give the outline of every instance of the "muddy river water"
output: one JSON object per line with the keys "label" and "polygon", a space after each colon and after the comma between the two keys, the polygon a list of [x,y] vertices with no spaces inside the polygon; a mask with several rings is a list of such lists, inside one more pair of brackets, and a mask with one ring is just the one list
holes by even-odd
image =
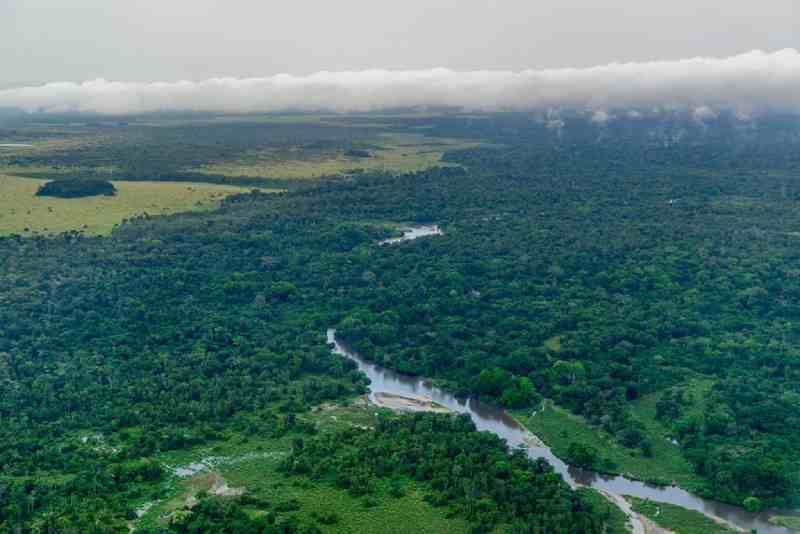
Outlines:
{"label": "muddy river water", "polygon": [[376,394],[388,394],[409,397],[426,397],[456,412],[469,415],[479,430],[491,432],[505,439],[511,447],[526,446],[530,458],[545,458],[571,486],[586,485],[613,495],[629,495],[677,505],[700,512],[712,517],[720,518],[748,532],[755,528],[759,534],[788,534],[790,530],[768,523],[769,512],[751,513],[741,508],[698,497],[676,486],[657,486],[619,476],[610,476],[568,466],[553,453],[503,409],[485,404],[473,398],[460,399],[436,387],[427,379],[402,374],[376,365],[363,359],[335,337],[335,330],[331,329],[327,333],[329,343],[333,344],[334,351],[354,361],[370,380],[370,396],[374,400]]}

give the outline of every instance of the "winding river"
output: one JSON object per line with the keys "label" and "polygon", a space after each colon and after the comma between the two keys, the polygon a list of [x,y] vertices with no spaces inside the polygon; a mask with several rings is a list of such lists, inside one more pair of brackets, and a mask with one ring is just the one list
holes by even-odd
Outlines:
{"label": "winding river", "polygon": [[365,360],[335,337],[335,329],[330,329],[327,333],[328,342],[333,345],[334,352],[353,360],[370,380],[370,397],[374,402],[376,394],[388,394],[406,397],[426,397],[455,412],[469,415],[479,430],[491,432],[505,439],[511,447],[525,446],[530,458],[545,458],[571,486],[585,485],[616,496],[629,495],[677,505],[700,512],[712,518],[720,518],[746,531],[756,529],[759,534],[790,534],[790,530],[768,523],[769,512],[751,513],[739,507],[701,498],[675,486],[657,486],[619,476],[611,476],[568,466],[547,447],[504,410],[495,406],[485,404],[474,398],[460,399],[436,387],[427,379],[402,374],[379,366]]}
{"label": "winding river", "polygon": [[[334,328],[327,331],[328,342],[333,345],[334,352],[353,360],[371,381],[370,390],[370,399],[376,402],[376,395],[385,394],[407,397],[426,397],[456,413],[469,414],[478,430],[491,432],[506,440],[510,447],[526,447],[530,458],[545,458],[571,487],[588,486],[603,492],[619,501],[621,495],[629,495],[675,505],[700,512],[712,518],[720,519],[747,532],[755,530],[760,534],[791,534],[791,530],[769,523],[769,516],[775,514],[768,511],[752,513],[739,507],[699,497],[676,486],[659,486],[619,476],[608,475],[569,466],[556,456],[549,448],[504,410],[495,406],[485,404],[474,398],[460,399],[436,387],[427,379],[403,374],[379,366],[363,359],[336,338]],[[438,225],[408,226],[401,228],[403,236],[379,241],[378,245],[389,245],[428,236],[444,235]],[[634,531],[641,531],[641,525],[633,524]],[[797,515],[796,512],[780,512],[785,515]]]}

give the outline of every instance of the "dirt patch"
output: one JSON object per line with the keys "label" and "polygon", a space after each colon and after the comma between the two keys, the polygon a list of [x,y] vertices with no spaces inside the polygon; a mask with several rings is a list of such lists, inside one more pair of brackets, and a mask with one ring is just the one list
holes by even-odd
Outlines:
{"label": "dirt patch", "polygon": [[211,495],[231,497],[242,495],[246,489],[242,488],[231,488],[219,472],[213,470],[197,475],[188,481],[190,489],[185,500],[185,506],[191,507],[198,503],[197,494],[204,491]]}
{"label": "dirt patch", "polygon": [[245,488],[235,488],[228,486],[227,482],[221,477],[219,477],[214,484],[209,492],[210,493],[217,496],[228,497],[232,497],[239,496],[245,493]]}
{"label": "dirt patch", "polygon": [[312,412],[317,413],[322,413],[332,411],[337,409],[342,406],[339,404],[330,402],[326,402],[319,405],[313,408],[312,407]]}
{"label": "dirt patch", "polygon": [[360,396],[352,401],[352,407],[358,407],[362,408],[370,406],[369,394],[365,394]]}
{"label": "dirt patch", "polygon": [[676,534],[672,531],[664,528],[658,525],[650,519],[640,515],[640,519],[645,529],[645,534]]}

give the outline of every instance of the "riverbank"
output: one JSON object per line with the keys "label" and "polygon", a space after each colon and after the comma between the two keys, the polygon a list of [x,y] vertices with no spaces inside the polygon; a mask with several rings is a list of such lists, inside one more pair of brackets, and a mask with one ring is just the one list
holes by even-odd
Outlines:
{"label": "riverbank", "polygon": [[451,410],[427,397],[419,396],[406,396],[387,393],[376,393],[370,399],[376,406],[390,409],[395,411],[408,412],[422,412],[445,413],[451,413]]}
{"label": "riverbank", "polygon": [[583,418],[549,402],[545,402],[541,408],[533,412],[515,412],[514,416],[522,425],[541,438],[558,457],[565,459],[570,445],[576,443],[594,448],[599,454],[598,466],[603,466],[601,471],[663,486],[675,485],[693,493],[699,492],[704,486],[704,480],[696,475],[688,461],[682,455],[679,446],[669,440],[666,429],[647,428],[652,444],[652,455],[648,457],[637,450],[632,450],[621,445],[614,436],[589,424]]}
{"label": "riverbank", "polygon": [[[653,457],[645,457],[638,451],[632,451],[619,444],[613,436],[592,426],[581,417],[546,401],[541,408],[529,413],[515,412],[514,417],[522,425],[537,436],[559,458],[567,458],[567,451],[572,442],[590,446],[598,451],[602,463],[614,462],[615,468],[607,470],[609,476],[622,476],[630,480],[637,480],[659,486],[680,488],[696,496],[704,481],[691,471],[691,467],[680,454],[680,448],[667,438],[667,429],[654,429],[653,421],[644,421],[653,438],[662,439],[653,448]],[[678,534],[707,532],[711,534],[724,534],[749,531],[708,510],[701,512],[680,506],[627,495],[620,501],[620,495],[602,490],[598,490],[614,502],[628,515],[635,510],[640,517],[645,533],[674,532]],[[641,503],[649,503],[670,511],[670,525],[644,513],[652,509]],[[769,511],[760,514],[773,525],[788,528],[784,522],[774,520]],[[649,408],[646,404],[637,408],[640,415]],[[722,508],[737,509],[734,505],[719,503]],[[715,530],[702,530],[708,525],[715,525]],[[630,509],[633,502],[640,504]],[[649,399],[642,399],[642,404],[647,403]],[[628,505],[621,507],[621,501]]]}
{"label": "riverbank", "polygon": [[[750,513],[740,507],[705,499],[694,493],[673,485],[655,485],[637,480],[633,472],[631,477],[610,475],[569,467],[558,455],[558,448],[551,449],[536,437],[539,433],[531,432],[536,427],[530,420],[550,413],[545,410],[536,411],[536,415],[528,413],[517,413],[519,420],[506,411],[494,405],[486,404],[475,398],[458,398],[421,377],[405,375],[364,360],[336,340],[335,329],[329,329],[327,333],[328,342],[332,344],[334,351],[356,362],[359,369],[370,379],[372,395],[387,393],[412,398],[419,395],[429,398],[457,413],[468,414],[479,430],[491,432],[506,440],[510,447],[526,446],[530,457],[546,459],[572,487],[586,486],[615,495],[629,495],[682,507],[710,517],[719,517],[746,531],[756,529],[761,534],[787,534],[789,529],[769,523],[770,513]],[[550,432],[540,435],[547,443],[548,437],[561,439],[561,443],[568,443],[572,432],[586,432],[591,427],[572,416],[566,419],[563,411],[552,425],[548,425]],[[678,454],[678,447],[670,443]],[[566,423],[573,424],[565,428]]]}
{"label": "riverbank", "polygon": [[706,515],[676,506],[625,495],[623,500],[627,503],[632,512],[644,517],[646,521],[665,531],[677,534],[738,534],[746,531],[733,525],[718,517]]}

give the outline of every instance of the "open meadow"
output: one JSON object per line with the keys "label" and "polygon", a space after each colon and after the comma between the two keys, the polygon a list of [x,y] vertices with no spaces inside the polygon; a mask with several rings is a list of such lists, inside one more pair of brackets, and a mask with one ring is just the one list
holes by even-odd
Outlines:
{"label": "open meadow", "polygon": [[97,235],[110,233],[114,226],[126,219],[145,214],[152,215],[163,215],[182,212],[214,209],[225,196],[248,191],[239,187],[213,184],[166,182],[114,182],[117,192],[116,196],[98,196],[73,199],[35,196],[36,191],[46,181],[0,174],[0,234],[54,234],[71,230],[80,230],[87,234]]}
{"label": "open meadow", "polygon": [[455,166],[441,160],[445,151],[469,148],[480,145],[476,142],[433,138],[418,134],[383,133],[361,141],[363,155],[355,155],[350,151],[340,148],[321,149],[304,147],[272,148],[249,151],[234,159],[214,162],[189,170],[212,175],[299,179],[374,171],[393,173],[417,172],[436,166]]}

